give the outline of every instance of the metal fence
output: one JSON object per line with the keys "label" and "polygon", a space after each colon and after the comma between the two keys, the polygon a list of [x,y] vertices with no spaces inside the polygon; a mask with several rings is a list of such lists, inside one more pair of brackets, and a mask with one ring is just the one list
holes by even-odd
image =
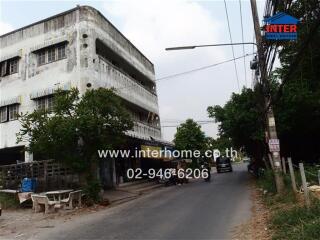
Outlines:
{"label": "metal fence", "polygon": [[64,166],[59,162],[54,160],[44,160],[42,161],[36,161],[25,163],[21,163],[8,165],[4,165],[0,166],[0,188],[7,189],[20,189],[22,178],[35,178],[37,183],[36,191],[44,191],[65,188],[74,188],[78,186],[79,182],[79,178],[78,174],[74,173],[71,169]]}

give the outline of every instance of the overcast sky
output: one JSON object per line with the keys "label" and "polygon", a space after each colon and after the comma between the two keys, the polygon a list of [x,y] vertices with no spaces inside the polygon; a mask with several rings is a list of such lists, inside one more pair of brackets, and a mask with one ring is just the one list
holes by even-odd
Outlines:
{"label": "overcast sky", "polygon": [[[228,60],[233,58],[231,47],[214,47],[190,50],[176,51],[164,51],[166,47],[186,45],[221,43],[230,43],[224,0],[201,1],[150,0],[78,1],[8,1],[0,0],[0,34],[10,31],[74,7],[78,4],[93,6],[103,14],[140,50],[155,64],[156,79],[169,75]],[[157,87],[163,138],[171,141],[177,128],[168,126],[177,125],[181,121],[190,118],[197,120],[204,120],[208,119],[206,110],[209,105],[223,105],[230,97],[233,92],[238,92],[238,86],[233,61],[212,68],[164,80],[157,81]],[[226,0],[233,42],[242,42],[239,0]],[[241,0],[244,31],[244,42],[253,42],[253,27],[249,0]],[[243,58],[236,61],[239,78],[240,89],[246,85],[251,88],[252,78],[252,73],[249,68],[251,56],[246,58],[246,82]],[[217,124],[209,124],[201,126],[208,136],[216,137],[217,131]],[[235,58],[243,55],[242,46],[234,46]],[[264,7],[264,1],[257,0],[260,20]],[[252,54],[253,46],[245,46],[245,53]]]}

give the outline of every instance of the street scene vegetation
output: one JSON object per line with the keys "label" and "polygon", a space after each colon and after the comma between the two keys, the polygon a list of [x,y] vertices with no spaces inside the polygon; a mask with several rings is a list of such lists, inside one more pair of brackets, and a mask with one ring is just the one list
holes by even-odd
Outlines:
{"label": "street scene vegetation", "polygon": [[[40,109],[29,114],[21,115],[21,121],[22,127],[20,131],[17,135],[17,141],[27,141],[30,143],[28,151],[30,151],[44,159],[56,159],[80,174],[80,182],[92,200],[99,201],[99,194],[101,187],[97,178],[97,168],[99,161],[97,149],[119,149],[125,141],[125,131],[129,130],[134,126],[128,112],[123,106],[120,99],[112,90],[101,88],[100,89],[88,91],[81,97],[78,90],[74,89],[67,91],[58,90],[56,93],[52,110],[48,111]],[[106,102],[109,104],[100,104]]]}
{"label": "street scene vegetation", "polygon": [[[301,25],[297,41],[286,42],[281,44],[279,55],[281,65],[270,74],[270,86],[265,93],[260,83],[253,89],[243,89],[240,94],[233,94],[230,100],[223,106],[212,106],[208,107],[209,116],[215,119],[219,124],[220,137],[231,139],[233,145],[238,148],[244,148],[246,153],[256,161],[258,166],[270,165],[267,156],[268,148],[265,142],[265,109],[263,103],[264,94],[271,94],[271,101],[274,107],[278,133],[281,143],[281,155],[293,158],[295,163],[302,162],[307,166],[307,177],[309,184],[318,184],[318,175],[320,160],[320,146],[318,141],[320,132],[320,104],[319,100],[320,88],[318,79],[320,74],[320,42],[319,19],[316,15],[318,11],[314,1],[296,1],[290,8],[289,13],[305,21],[305,24]],[[277,192],[272,171],[272,166],[268,166],[266,171],[258,180],[258,185],[268,193],[265,199],[272,212],[271,223],[274,234],[273,239],[318,239],[320,235],[319,220],[319,202],[317,198],[312,199],[312,204],[307,208],[302,204],[298,196],[291,188],[291,181],[288,175],[282,175],[287,189],[279,195]],[[292,69],[293,60],[299,63]],[[302,181],[297,177],[299,187]],[[307,46],[303,45],[308,41]]]}
{"label": "street scene vegetation", "polygon": [[[153,65],[146,60],[154,82],[150,83],[147,71],[142,73],[135,69],[140,67],[128,65],[131,60],[114,57],[117,53],[105,48],[106,54],[115,58],[112,62],[104,61],[104,56],[86,62],[86,68],[98,60],[99,66],[92,67],[94,74],[102,69],[102,73],[109,71],[108,64],[112,64],[113,71],[130,71],[118,78],[134,82],[129,88],[139,88],[139,94],[155,101],[148,104],[145,99],[132,97],[132,103],[126,98],[122,88],[92,87],[90,82],[83,93],[77,86],[67,90],[57,87],[52,94],[53,99],[51,108],[37,108],[30,112],[16,112],[16,119],[21,124],[16,136],[16,144],[26,144],[23,150],[41,162],[17,163],[3,166],[0,170],[0,209],[12,211],[11,224],[0,224],[0,231],[7,231],[5,236],[25,237],[22,229],[18,236],[13,227],[20,215],[16,209],[28,208],[32,213],[42,209],[44,214],[66,210],[62,215],[56,214],[57,219],[65,219],[60,222],[45,217],[34,222],[43,228],[49,228],[48,232],[34,231],[32,224],[28,225],[28,237],[67,239],[95,239],[99,238],[124,239],[231,239],[320,240],[320,17],[320,4],[317,0],[277,1],[266,1],[266,13],[273,15],[283,12],[299,20],[297,39],[273,41],[260,34],[264,29],[257,20],[255,1],[251,0],[252,11],[256,40],[254,44],[257,50],[252,69],[255,75],[253,87],[243,86],[239,92],[232,92],[226,102],[218,104],[207,98],[205,111],[209,120],[201,121],[191,118],[180,121],[175,128],[172,141],[161,139],[161,126],[155,81]],[[138,150],[200,151],[201,157],[181,158],[141,157],[137,158],[99,157],[99,150],[124,150]],[[209,170],[208,177],[200,179],[174,176],[176,172],[188,169]],[[203,122],[217,124],[217,136],[208,136],[203,127]],[[259,223],[259,238],[251,234],[243,236],[244,229],[254,228],[253,222]],[[253,214],[256,201],[260,203],[265,216],[262,220]],[[32,193],[37,189],[36,183],[26,191],[22,191],[25,182],[32,184],[37,181],[42,186],[38,196]],[[204,156],[205,151],[218,149],[222,155],[217,159]],[[52,51],[58,56],[62,54],[61,45],[49,50],[45,47],[45,57]],[[10,108],[4,105],[0,118],[11,117]],[[2,77],[6,76],[7,64],[6,60],[1,65]],[[159,169],[170,169],[170,177],[159,174]],[[155,174],[152,180],[146,177],[151,168]],[[43,181],[33,176],[44,171]],[[104,48],[96,41],[95,53]],[[233,149],[237,155],[226,155],[227,149]],[[230,229],[237,229],[234,237],[230,237]],[[53,191],[47,189],[52,186],[64,189]],[[8,189],[1,186],[16,186],[20,189]],[[50,230],[50,220],[58,226]],[[177,47],[191,50],[198,46]],[[73,213],[72,217],[65,217],[69,210]],[[136,180],[137,169],[142,177]],[[275,68],[273,64],[276,58],[279,62]],[[30,205],[25,204],[24,198],[28,198]],[[121,68],[121,61],[129,66]],[[54,174],[61,171],[61,179]],[[134,173],[128,178],[129,169]],[[21,217],[23,223],[27,223],[26,218]],[[87,39],[89,35],[83,34],[83,39]],[[1,122],[7,124],[10,120]],[[156,110],[149,110],[155,106]],[[75,201],[77,207],[72,206]]]}

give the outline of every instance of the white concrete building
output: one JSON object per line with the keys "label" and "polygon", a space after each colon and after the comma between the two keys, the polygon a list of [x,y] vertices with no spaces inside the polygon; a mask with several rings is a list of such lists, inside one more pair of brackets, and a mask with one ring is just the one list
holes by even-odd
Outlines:
{"label": "white concrete building", "polygon": [[77,87],[81,93],[91,88],[104,87],[108,88],[113,87],[117,89],[117,94],[123,98],[135,121],[134,130],[127,133],[134,138],[155,141],[161,141],[161,132],[154,71],[154,65],[98,11],[90,6],[80,6],[0,36],[0,66],[1,72],[0,89],[0,165],[5,164],[32,160],[32,156],[23,150],[26,143],[16,143],[16,134],[20,128],[20,124],[16,116],[17,112],[22,113],[31,112],[37,108],[51,108],[54,90],[59,87],[65,89]]}

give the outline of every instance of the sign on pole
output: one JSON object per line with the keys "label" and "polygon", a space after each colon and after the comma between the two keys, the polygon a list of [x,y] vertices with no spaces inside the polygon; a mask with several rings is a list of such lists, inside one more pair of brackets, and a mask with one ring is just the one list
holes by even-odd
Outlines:
{"label": "sign on pole", "polygon": [[280,144],[279,139],[269,139],[269,148],[270,152],[279,152],[280,150]]}

